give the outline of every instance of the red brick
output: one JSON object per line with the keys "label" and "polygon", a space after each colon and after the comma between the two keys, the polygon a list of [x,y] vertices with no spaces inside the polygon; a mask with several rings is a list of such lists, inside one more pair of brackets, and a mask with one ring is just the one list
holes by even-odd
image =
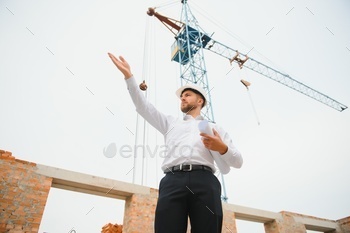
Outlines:
{"label": "red brick", "polygon": [[34,223],[40,224],[41,220],[41,216],[40,218],[36,218],[33,220],[33,224]]}
{"label": "red brick", "polygon": [[[33,230],[29,227],[24,227],[23,229],[24,233],[31,233],[32,231]],[[36,231],[36,233],[37,233],[37,232]]]}
{"label": "red brick", "polygon": [[16,222],[15,225],[14,229],[17,230],[23,230],[23,227],[20,225],[16,225]]}
{"label": "red brick", "polygon": [[16,210],[14,213],[14,215],[19,216],[25,216],[26,212],[25,212],[22,210]]}
{"label": "red brick", "polygon": [[18,216],[16,215],[11,214],[9,217],[9,219],[13,220],[18,219]]}
{"label": "red brick", "polygon": [[0,212],[2,209],[6,209],[4,210],[8,209],[9,205],[10,204],[4,203],[0,203]]}
{"label": "red brick", "polygon": [[17,230],[16,230],[9,232],[12,233],[23,233],[23,230],[21,229]]}
{"label": "red brick", "polygon": [[7,224],[6,227],[6,229],[14,229],[15,226],[12,224]]}

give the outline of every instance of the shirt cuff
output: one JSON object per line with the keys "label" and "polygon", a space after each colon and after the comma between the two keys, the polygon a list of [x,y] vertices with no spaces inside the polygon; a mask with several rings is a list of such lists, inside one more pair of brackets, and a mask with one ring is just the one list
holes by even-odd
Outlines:
{"label": "shirt cuff", "polygon": [[240,153],[237,149],[228,147],[228,149],[226,153],[222,155],[221,156],[222,159],[230,166],[237,168],[240,168],[242,165],[243,161]]}
{"label": "shirt cuff", "polygon": [[134,76],[129,77],[131,78],[125,79],[125,81],[127,85],[128,90],[132,89],[133,88],[137,87],[137,85],[136,80]]}

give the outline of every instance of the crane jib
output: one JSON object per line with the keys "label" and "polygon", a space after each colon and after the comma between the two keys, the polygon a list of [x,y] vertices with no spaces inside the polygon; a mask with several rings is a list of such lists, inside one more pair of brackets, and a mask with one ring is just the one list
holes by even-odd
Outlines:
{"label": "crane jib", "polygon": [[[260,74],[284,85],[307,96],[341,112],[349,107],[324,94],[296,80],[292,78],[288,75],[276,70],[252,58],[250,58],[241,65]],[[211,40],[204,49],[208,50],[228,59],[229,61],[233,61],[237,63],[241,66],[237,61],[233,59],[238,53],[242,56],[246,56],[236,50],[224,45],[217,41]]]}

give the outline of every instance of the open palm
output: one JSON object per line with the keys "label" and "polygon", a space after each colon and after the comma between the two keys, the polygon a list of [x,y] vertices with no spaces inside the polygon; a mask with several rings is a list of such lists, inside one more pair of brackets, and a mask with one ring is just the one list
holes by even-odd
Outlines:
{"label": "open palm", "polygon": [[119,59],[112,54],[110,53],[108,53],[108,54],[112,61],[116,66],[124,75],[126,79],[131,77],[132,75],[130,66],[126,60],[121,56],[119,56]]}

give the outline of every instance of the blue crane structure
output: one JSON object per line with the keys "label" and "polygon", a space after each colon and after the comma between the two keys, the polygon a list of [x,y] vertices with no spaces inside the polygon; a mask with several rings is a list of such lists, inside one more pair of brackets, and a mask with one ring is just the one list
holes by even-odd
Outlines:
{"label": "blue crane structure", "polygon": [[[192,13],[187,3],[187,0],[182,0],[182,9],[180,21],[161,15],[153,8],[149,8],[147,14],[158,18],[175,36],[175,41],[172,47],[171,59],[176,62],[180,63],[181,75],[181,80],[187,83],[193,83],[201,85],[204,89],[208,91],[210,99],[210,91],[207,78],[204,58],[203,53],[203,49],[213,52],[229,60],[230,63],[234,62],[238,64],[240,68],[245,67],[301,93],[322,103],[340,112],[348,108],[347,106],[324,94],[294,79],[287,74],[283,73],[239,52],[238,50],[231,48],[215,40],[201,29],[196,19]],[[210,120],[214,121],[211,102],[209,99],[209,104],[204,115]]]}
{"label": "blue crane structure", "polygon": [[[175,36],[175,41],[172,46],[171,51],[171,60],[180,63],[180,70],[181,86],[190,83],[200,85],[207,93],[208,98],[206,107],[202,109],[202,114],[208,121],[215,122],[210,92],[211,90],[209,85],[203,51],[204,49],[215,53],[227,59],[231,64],[234,62],[238,64],[240,68],[245,67],[301,93],[341,112],[347,108],[347,106],[320,92],[292,78],[287,74],[283,73],[241,53],[237,50],[229,47],[215,40],[209,35],[199,26],[198,22],[192,13],[186,0],[181,0],[182,5],[181,20],[176,20],[162,15],[155,11],[155,8],[149,8],[147,12],[148,16],[154,16],[162,22]],[[222,200],[227,201],[226,191],[222,176],[223,195]]]}

